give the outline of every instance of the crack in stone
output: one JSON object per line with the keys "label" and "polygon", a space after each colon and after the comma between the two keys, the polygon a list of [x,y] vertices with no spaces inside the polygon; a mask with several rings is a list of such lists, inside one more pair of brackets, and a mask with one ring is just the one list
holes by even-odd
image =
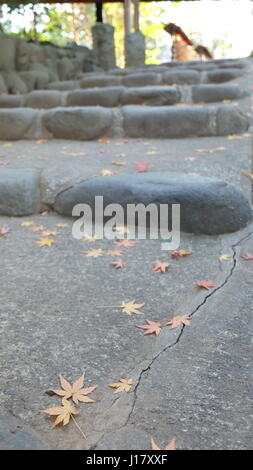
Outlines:
{"label": "crack in stone", "polygon": [[[134,396],[130,411],[126,420],[122,425],[117,427],[117,430],[121,429],[129,423],[130,419],[133,414],[134,410],[138,397],[137,392],[144,374],[148,372],[152,367],[155,361],[165,352],[171,348],[175,347],[179,342],[186,326],[183,325],[179,334],[177,338],[173,343],[166,346],[153,357],[150,362],[148,366],[141,370],[138,379],[137,383],[133,391]],[[202,301],[192,312],[187,315],[192,317],[207,301],[213,295],[224,287],[232,276],[235,270],[237,262],[237,253],[236,248],[243,242],[253,235],[253,231],[247,234],[231,246],[233,253],[232,265],[230,271],[221,284],[210,292],[205,297]],[[96,443],[92,445],[91,449],[95,450],[99,442],[108,432],[107,429],[100,437]],[[120,397],[116,397],[111,406],[113,406]]]}

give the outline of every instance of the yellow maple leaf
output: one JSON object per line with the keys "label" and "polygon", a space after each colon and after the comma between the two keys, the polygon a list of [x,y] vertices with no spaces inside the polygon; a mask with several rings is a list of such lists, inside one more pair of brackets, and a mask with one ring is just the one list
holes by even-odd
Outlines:
{"label": "yellow maple leaf", "polygon": [[99,241],[99,238],[95,236],[94,237],[90,237],[88,236],[84,238],[84,241],[88,243],[92,243],[97,241],[98,239]]}
{"label": "yellow maple leaf", "polygon": [[23,227],[28,227],[33,225],[36,223],[33,221],[24,221],[26,222],[22,222],[20,225]]}
{"label": "yellow maple leaf", "polygon": [[219,258],[221,261],[226,260],[232,259],[231,258],[231,256],[227,254],[223,254],[219,256]]}
{"label": "yellow maple leaf", "polygon": [[100,172],[99,170],[99,174],[102,176],[111,176],[115,174],[116,173],[110,170],[104,169],[103,168]]}
{"label": "yellow maple leaf", "polygon": [[248,177],[248,178],[253,180],[253,173],[247,172],[243,173],[243,175],[247,177]]}
{"label": "yellow maple leaf", "polygon": [[85,256],[89,257],[96,258],[103,256],[104,253],[102,249],[98,248],[100,249],[92,249],[87,251],[83,251],[79,252],[86,255]]}
{"label": "yellow maple leaf", "polygon": [[41,247],[46,246],[51,247],[55,242],[55,240],[45,237],[46,238],[42,238],[37,241],[36,244]]}
{"label": "yellow maple leaf", "polygon": [[59,232],[57,231],[48,230],[44,230],[42,233],[42,235],[46,237],[51,236],[55,236],[59,234]]}
{"label": "yellow maple leaf", "polygon": [[141,312],[138,310],[146,304],[144,303],[139,304],[135,303],[135,300],[131,300],[133,301],[123,302],[121,303],[122,313],[126,313],[127,315],[138,314],[144,314],[144,312]]}
{"label": "yellow maple leaf", "polygon": [[61,423],[64,425],[64,426],[68,424],[72,415],[76,415],[80,413],[80,411],[75,408],[69,401],[63,398],[62,401],[62,406],[59,406],[47,408],[43,410],[42,411],[50,415],[51,416],[57,416],[52,427],[54,427],[53,428]]}
{"label": "yellow maple leaf", "polygon": [[112,164],[116,166],[122,166],[126,165],[126,162],[116,161],[112,161]]}
{"label": "yellow maple leaf", "polygon": [[56,227],[60,228],[64,228],[69,226],[69,224],[67,223],[60,223],[56,224]]}
{"label": "yellow maple leaf", "polygon": [[120,393],[124,391],[129,392],[131,388],[133,383],[133,380],[131,379],[124,379],[120,378],[120,379],[118,382],[110,384],[108,386],[115,389],[114,393]]}
{"label": "yellow maple leaf", "polygon": [[71,385],[62,375],[59,376],[62,389],[52,390],[54,393],[62,397],[67,400],[67,399],[71,398],[72,399],[74,403],[78,404],[79,402],[88,403],[92,403],[96,401],[86,396],[93,392],[97,387],[98,386],[93,386],[85,388],[83,388],[84,384],[84,373],[82,376]]}
{"label": "yellow maple leaf", "polygon": [[33,226],[31,229],[32,232],[37,232],[45,230],[46,229],[42,226]]}

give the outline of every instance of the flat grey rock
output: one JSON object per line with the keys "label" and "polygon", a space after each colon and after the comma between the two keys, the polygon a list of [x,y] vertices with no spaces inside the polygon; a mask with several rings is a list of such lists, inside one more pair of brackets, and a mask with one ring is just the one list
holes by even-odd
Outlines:
{"label": "flat grey rock", "polygon": [[0,174],[0,215],[19,216],[28,215],[38,213],[40,208],[40,197],[39,180],[40,176],[39,171],[32,169],[20,169],[2,168]]}
{"label": "flat grey rock", "polygon": [[208,84],[206,85],[197,85],[192,87],[192,94],[193,102],[217,102],[225,100],[236,100],[248,95],[246,91],[232,85]]}
{"label": "flat grey rock", "polygon": [[226,105],[218,107],[216,120],[217,126],[217,135],[221,135],[236,134],[248,131],[249,125],[248,117],[244,115],[240,109]]}
{"label": "flat grey rock", "polygon": [[154,106],[169,105],[175,104],[176,102],[180,101],[180,92],[177,88],[168,86],[146,86],[148,87],[125,88],[121,98],[122,105],[131,104],[137,104]]}
{"label": "flat grey rock", "polygon": [[213,124],[212,111],[203,107],[167,107],[145,107],[130,105],[122,107],[123,117],[123,128],[126,136],[131,137],[169,138],[197,136],[202,136],[215,135],[216,130]]}
{"label": "flat grey rock", "polygon": [[48,131],[56,138],[72,139],[87,140],[95,138],[102,135],[109,129],[112,122],[112,111],[101,107],[88,107],[84,108],[78,107],[73,109],[65,108],[59,108],[48,111],[43,114],[42,122],[46,129]]}
{"label": "flat grey rock", "polygon": [[96,87],[94,88],[113,86],[117,86],[121,84],[121,77],[117,76],[109,75],[100,75],[102,76],[98,76],[83,78],[80,82],[80,88],[89,88]]}
{"label": "flat grey rock", "polygon": [[178,70],[176,71],[170,71],[163,73],[163,82],[170,85],[175,84],[182,85],[187,84],[191,85],[192,84],[196,84],[200,82],[200,75],[198,71],[194,70]]}
{"label": "flat grey rock", "polygon": [[236,68],[223,68],[225,69],[220,68],[215,71],[211,71],[207,73],[207,81],[211,83],[221,83],[229,81],[234,79],[243,75],[243,70]]}
{"label": "flat grey rock", "polygon": [[36,90],[26,95],[25,100],[25,106],[32,108],[45,109],[57,107],[61,105],[61,98],[62,96],[60,92],[56,90]]}
{"label": "flat grey rock", "polygon": [[1,95],[0,98],[0,108],[14,108],[21,107],[23,104],[23,96],[21,95]]}
{"label": "flat grey rock", "polygon": [[121,95],[125,87],[119,86],[113,87],[107,87],[100,89],[93,88],[91,89],[79,89],[69,92],[67,98],[67,106],[95,106],[114,107],[118,106]]}
{"label": "flat grey rock", "polygon": [[161,81],[159,75],[155,72],[154,72],[144,71],[146,72],[134,73],[126,76],[122,78],[122,84],[129,87],[155,85],[159,85]]}
{"label": "flat grey rock", "polygon": [[4,414],[0,414],[0,450],[48,450],[49,448],[47,444],[39,438],[39,437],[20,421],[15,418],[8,416]]}
{"label": "flat grey rock", "polygon": [[[118,203],[125,209],[128,204],[135,204],[142,203],[146,206],[151,203],[160,204],[181,204],[181,230],[186,232],[208,234],[212,235],[236,231],[243,227],[250,222],[252,215],[249,203],[242,193],[233,186],[223,181],[215,179],[171,172],[165,173],[149,173],[123,175],[108,177],[97,177],[78,184],[60,193],[56,198],[54,208],[60,214],[71,216],[73,208],[76,204],[83,203],[89,204],[94,209],[95,196],[102,195],[104,199],[104,206],[113,203]],[[169,227],[171,222],[169,213]]]}
{"label": "flat grey rock", "polygon": [[37,116],[37,111],[31,109],[23,108],[17,109],[0,109],[0,140],[15,140],[24,138],[32,130],[36,116]]}

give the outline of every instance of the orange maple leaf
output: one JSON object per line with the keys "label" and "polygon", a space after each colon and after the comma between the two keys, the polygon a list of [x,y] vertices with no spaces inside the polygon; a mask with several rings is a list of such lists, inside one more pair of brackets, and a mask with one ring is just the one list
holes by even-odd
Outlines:
{"label": "orange maple leaf", "polygon": [[62,397],[66,400],[70,398],[72,399],[74,403],[78,404],[80,402],[87,403],[91,403],[96,401],[86,396],[89,394],[94,391],[97,387],[98,386],[93,386],[85,388],[83,388],[84,384],[84,373],[82,376],[71,385],[62,375],[59,375],[60,381],[60,382],[62,389],[52,390],[54,393]]}
{"label": "orange maple leaf", "polygon": [[115,256],[119,256],[125,251],[121,250],[107,250],[106,254],[113,257]]}
{"label": "orange maple leaf", "polygon": [[181,315],[183,316],[178,316],[174,317],[167,322],[166,325],[169,325],[171,330],[178,327],[182,325],[189,326],[190,326],[190,323],[191,317],[190,317],[186,315]]}
{"label": "orange maple leaf", "polygon": [[55,243],[55,240],[45,237],[46,238],[42,238],[37,241],[36,242],[37,245],[41,247],[47,246],[50,247]]}
{"label": "orange maple leaf", "polygon": [[[177,450],[176,447],[176,439],[174,436],[164,449],[165,450]],[[163,450],[159,448],[151,436],[151,449],[154,450]]]}
{"label": "orange maple leaf", "polygon": [[168,269],[168,268],[170,265],[171,264],[167,262],[163,262],[159,260],[155,260],[157,261],[154,261],[155,265],[153,269],[153,271],[161,273],[165,273]]}
{"label": "orange maple leaf", "polygon": [[216,285],[216,284],[212,282],[203,280],[199,280],[198,282],[197,280],[197,285],[201,288],[203,288],[209,290],[217,286]]}
{"label": "orange maple leaf", "polygon": [[79,252],[86,255],[84,256],[95,258],[99,258],[97,257],[103,256],[104,253],[102,249],[98,248],[100,249],[93,249],[85,251],[81,251]]}
{"label": "orange maple leaf", "polygon": [[114,393],[120,393],[124,391],[129,392],[131,388],[133,383],[133,380],[131,379],[124,379],[120,378],[119,382],[114,383],[107,385],[110,387],[115,389]]}
{"label": "orange maple leaf", "polygon": [[181,250],[175,251],[174,250],[171,254],[171,258],[174,259],[179,259],[177,258],[188,256],[192,254],[192,252],[190,251],[186,251],[182,249]]}
{"label": "orange maple leaf", "polygon": [[148,320],[146,320],[147,325],[136,325],[137,328],[140,328],[146,330],[143,334],[144,335],[148,335],[152,334],[159,335],[162,329],[162,325],[160,322],[156,322]]}
{"label": "orange maple leaf", "polygon": [[57,416],[54,422],[53,427],[53,428],[61,423],[66,426],[69,422],[73,414],[77,415],[81,412],[75,408],[68,400],[64,399],[62,399],[62,406],[53,407],[47,408],[43,410],[42,411],[52,416]]}

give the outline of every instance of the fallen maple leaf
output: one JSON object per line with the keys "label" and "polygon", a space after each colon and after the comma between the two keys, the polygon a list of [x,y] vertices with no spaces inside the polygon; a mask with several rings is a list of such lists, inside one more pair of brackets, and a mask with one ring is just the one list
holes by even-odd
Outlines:
{"label": "fallen maple leaf", "polygon": [[42,233],[42,235],[46,237],[51,236],[55,236],[59,234],[59,232],[57,231],[48,230],[44,230]]}
{"label": "fallen maple leaf", "polygon": [[51,247],[55,242],[55,240],[45,237],[46,238],[42,238],[37,241],[36,244],[41,247],[46,246]]}
{"label": "fallen maple leaf", "polygon": [[245,253],[245,254],[241,256],[244,260],[253,260],[253,254],[251,253]]}
{"label": "fallen maple leaf", "polygon": [[24,221],[26,222],[22,222],[20,225],[23,227],[28,227],[33,225],[36,223],[33,221]]}
{"label": "fallen maple leaf", "polygon": [[80,411],[75,408],[69,401],[63,398],[62,401],[62,406],[53,407],[42,410],[44,412],[52,416],[57,416],[52,427],[54,427],[53,428],[61,423],[63,423],[64,426],[68,424],[72,415],[76,415],[80,413]]}
{"label": "fallen maple leaf", "polygon": [[101,138],[100,139],[99,138],[97,142],[99,143],[106,144],[107,144],[111,141],[110,140],[105,138]]}
{"label": "fallen maple leaf", "polygon": [[44,231],[45,229],[45,227],[43,226],[32,226],[31,231],[34,232]]}
{"label": "fallen maple leaf", "polygon": [[95,237],[90,237],[88,236],[84,238],[84,242],[85,241],[88,243],[92,243],[97,241],[98,239],[99,241],[99,238],[94,236]]}
{"label": "fallen maple leaf", "polygon": [[171,264],[167,262],[163,262],[159,260],[155,260],[157,261],[154,261],[155,265],[153,269],[153,271],[157,272],[164,273],[168,270],[168,268],[170,265]]}
{"label": "fallen maple leaf", "polygon": [[204,153],[212,153],[215,151],[212,149],[206,149],[202,148],[204,149],[197,149],[197,152]]}
{"label": "fallen maple leaf", "polygon": [[126,165],[126,162],[116,161],[112,161],[112,164],[116,166],[122,166]]}
{"label": "fallen maple leaf", "polygon": [[227,149],[227,147],[225,146],[218,146],[220,147],[216,147],[215,150],[217,150],[222,151]]}
{"label": "fallen maple leaf", "polygon": [[228,140],[236,140],[241,139],[241,136],[234,134],[228,136]]}
{"label": "fallen maple leaf", "polygon": [[114,243],[118,246],[124,246],[122,247],[127,248],[131,247],[136,246],[137,242],[131,240],[125,239],[117,239]]}
{"label": "fallen maple leaf", "polygon": [[0,237],[4,237],[10,232],[10,228],[6,227],[2,227],[1,229],[0,227]]}
{"label": "fallen maple leaf", "polygon": [[125,262],[120,258],[114,261],[110,262],[110,264],[114,266],[115,270],[116,269],[122,268],[127,265],[127,263]]}
{"label": "fallen maple leaf", "polygon": [[[173,450],[177,450],[176,447],[176,439],[174,436],[171,440],[163,450]],[[151,436],[151,449],[154,450],[162,450],[162,449],[159,448]]]}
{"label": "fallen maple leaf", "polygon": [[124,251],[122,250],[107,250],[106,254],[113,257],[116,256],[121,256],[119,255],[123,254]]}
{"label": "fallen maple leaf", "polygon": [[182,249],[183,250],[173,251],[171,254],[171,258],[174,259],[179,259],[177,258],[188,256],[192,254],[192,252],[190,251],[186,251]]}
{"label": "fallen maple leaf", "polygon": [[43,144],[48,142],[48,139],[44,139],[46,138],[42,139],[38,139],[36,142],[36,144]]}
{"label": "fallen maple leaf", "polygon": [[136,304],[134,300],[127,302],[126,302],[122,302],[121,306],[120,306],[122,309],[122,313],[125,313],[129,315],[134,314],[144,314],[144,313],[137,310],[145,305],[145,303],[140,304]]}
{"label": "fallen maple leaf", "polygon": [[69,226],[69,224],[67,223],[60,223],[56,224],[56,227],[60,228],[64,228]]}
{"label": "fallen maple leaf", "polygon": [[159,335],[161,331],[162,327],[162,325],[160,322],[156,322],[148,320],[146,320],[147,325],[136,325],[137,328],[140,328],[146,330],[143,335],[148,335],[152,334]]}
{"label": "fallen maple leaf", "polygon": [[119,382],[113,383],[108,385],[109,387],[117,389],[113,392],[116,393],[120,393],[124,391],[129,392],[131,388],[133,383],[133,380],[131,379],[124,379],[120,378]]}
{"label": "fallen maple leaf", "polygon": [[93,392],[97,387],[98,386],[93,386],[85,388],[83,388],[84,384],[84,373],[82,376],[71,385],[62,375],[59,375],[60,381],[60,382],[62,389],[52,390],[54,393],[62,397],[66,400],[70,398],[72,399],[74,403],[78,404],[80,402],[87,403],[91,403],[96,401],[86,396]]}
{"label": "fallen maple leaf", "polygon": [[223,254],[219,256],[219,259],[222,261],[231,259],[231,256],[227,254]]}
{"label": "fallen maple leaf", "polygon": [[178,327],[182,325],[189,326],[190,326],[190,323],[191,317],[190,317],[186,315],[180,315],[182,316],[178,316],[174,317],[167,322],[166,325],[169,325],[171,330]]}
{"label": "fallen maple leaf", "polygon": [[100,249],[93,249],[85,251],[81,251],[80,253],[85,254],[85,256],[89,257],[96,258],[103,256],[104,253],[102,249],[98,248]]}
{"label": "fallen maple leaf", "polygon": [[128,227],[126,226],[117,225],[114,229],[114,231],[115,231],[122,234],[128,234],[130,233]]}
{"label": "fallen maple leaf", "polygon": [[144,162],[136,162],[134,165],[137,171],[140,172],[146,172],[149,168],[149,164],[147,162],[143,161]]}
{"label": "fallen maple leaf", "polygon": [[99,171],[99,174],[103,176],[111,176],[117,174],[117,172],[105,169],[103,169]]}
{"label": "fallen maple leaf", "polygon": [[213,288],[214,287],[216,287],[216,283],[215,285],[214,283],[209,281],[199,280],[198,282],[197,280],[197,285],[201,288],[203,288],[209,290]]}
{"label": "fallen maple leaf", "polygon": [[243,175],[253,180],[253,173],[246,172],[244,173],[243,174]]}

